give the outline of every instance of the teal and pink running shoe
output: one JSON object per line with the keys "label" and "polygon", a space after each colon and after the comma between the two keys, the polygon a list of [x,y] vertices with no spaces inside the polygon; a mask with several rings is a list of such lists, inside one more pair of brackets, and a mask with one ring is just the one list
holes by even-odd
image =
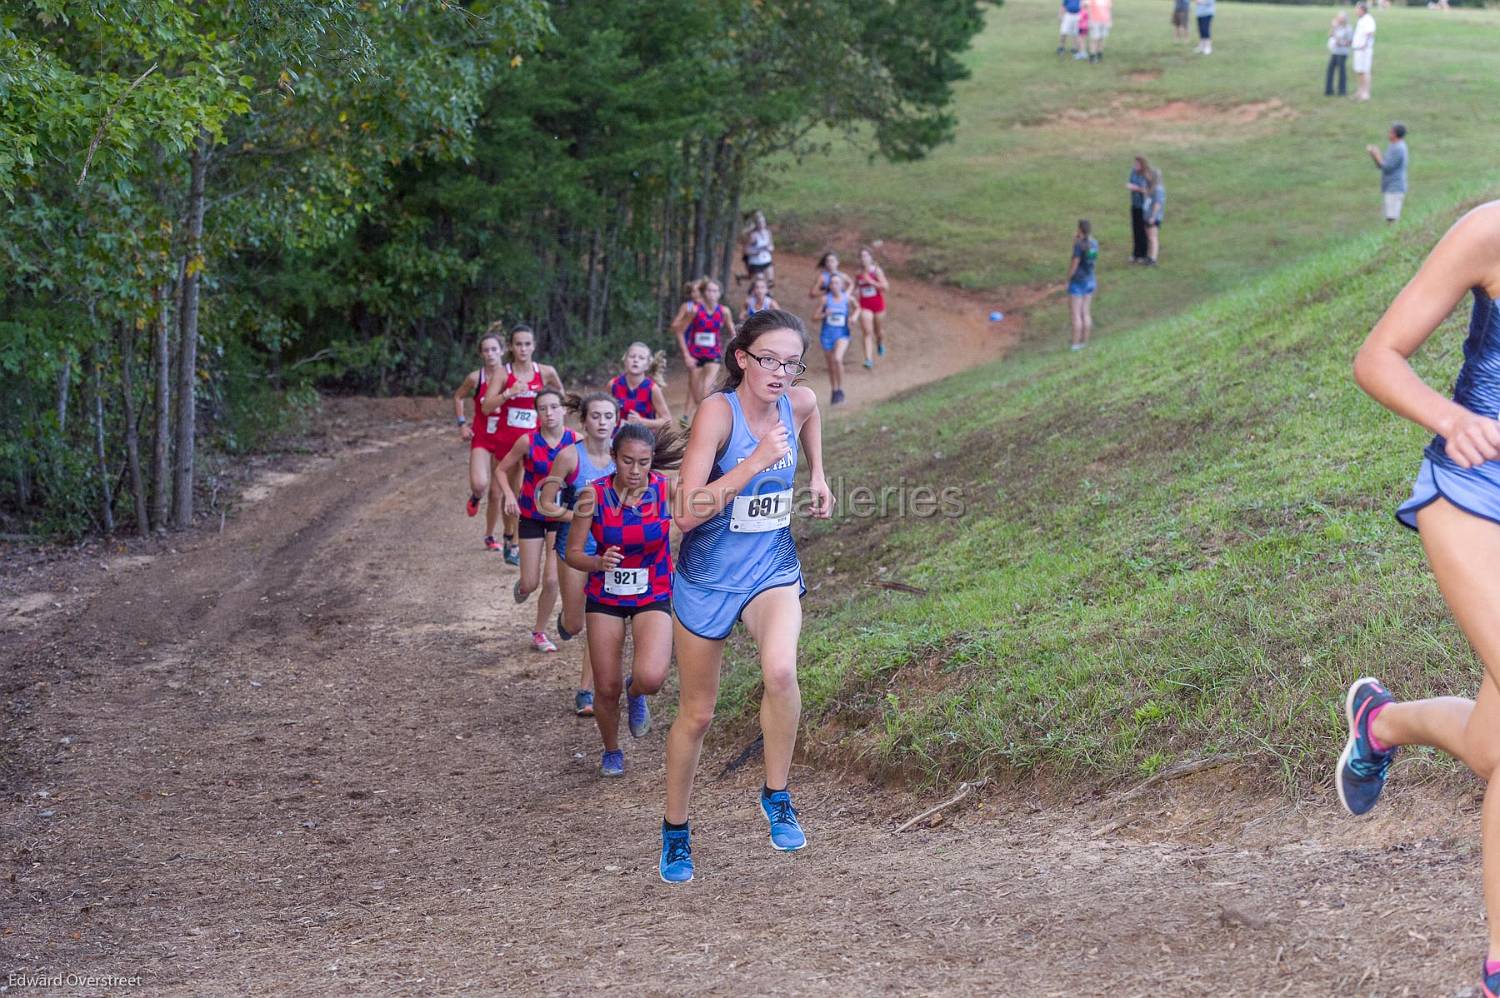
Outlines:
{"label": "teal and pink running shoe", "polygon": [[1486,998],[1500,998],[1500,961],[1486,960],[1483,969],[1482,995]]}
{"label": "teal and pink running shoe", "polygon": [[1397,752],[1395,747],[1384,750],[1375,749],[1369,729],[1371,714],[1396,700],[1375,678],[1366,677],[1357,680],[1350,686],[1346,696],[1346,715],[1349,727],[1348,740],[1339,758],[1335,776],[1336,787],[1342,804],[1351,815],[1360,816],[1371,810],[1379,798],[1386,781],[1389,767]]}

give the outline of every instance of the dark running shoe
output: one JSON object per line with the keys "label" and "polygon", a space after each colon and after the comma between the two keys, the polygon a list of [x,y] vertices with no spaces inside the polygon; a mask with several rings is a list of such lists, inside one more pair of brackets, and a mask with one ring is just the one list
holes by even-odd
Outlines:
{"label": "dark running shoe", "polygon": [[1353,815],[1363,815],[1372,809],[1381,793],[1387,778],[1388,770],[1397,750],[1378,751],[1372,746],[1369,725],[1369,714],[1380,706],[1394,702],[1394,698],[1376,679],[1367,677],[1356,680],[1350,687],[1346,696],[1346,715],[1349,727],[1348,739],[1339,759],[1336,771],[1336,786],[1341,803]]}

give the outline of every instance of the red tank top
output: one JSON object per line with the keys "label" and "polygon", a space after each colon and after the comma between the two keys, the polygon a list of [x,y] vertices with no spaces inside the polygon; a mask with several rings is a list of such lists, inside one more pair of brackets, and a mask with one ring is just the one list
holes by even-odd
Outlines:
{"label": "red tank top", "polygon": [[726,314],[722,305],[717,305],[713,313],[709,313],[702,304],[695,304],[695,316],[685,333],[689,356],[701,360],[719,360],[722,354],[722,332]]}
{"label": "red tank top", "polygon": [[613,487],[614,475],[609,475],[596,480],[590,487],[595,491],[595,511],[589,527],[599,553],[610,547],[620,547],[622,559],[617,569],[589,574],[585,593],[590,600],[607,605],[626,607],[646,605],[670,598],[672,590],[672,561],[670,547],[670,511],[667,479],[659,473],[651,472],[646,490],[636,507],[626,507]]}
{"label": "red tank top", "polygon": [[[497,427],[489,432],[502,436],[509,436],[511,440],[538,427],[535,406],[535,396],[544,386],[539,364],[532,363],[533,371],[526,391],[508,400],[491,415],[499,418]],[[520,382],[509,363],[504,366],[507,376],[501,391],[507,391]]]}
{"label": "red tank top", "polygon": [[883,290],[874,282],[873,273],[862,271],[856,275],[856,287],[861,308],[876,311],[884,310]]}

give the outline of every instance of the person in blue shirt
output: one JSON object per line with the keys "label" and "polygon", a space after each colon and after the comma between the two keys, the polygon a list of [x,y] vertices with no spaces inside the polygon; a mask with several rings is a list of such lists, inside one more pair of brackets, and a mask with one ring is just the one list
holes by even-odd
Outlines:
{"label": "person in blue shirt", "polygon": [[1086,347],[1092,330],[1091,303],[1096,289],[1095,268],[1099,253],[1098,242],[1091,237],[1091,223],[1086,219],[1080,219],[1075,237],[1068,275],[1068,291],[1072,324],[1072,351],[1078,351]]}
{"label": "person in blue shirt", "polygon": [[1081,0],[1062,0],[1060,7],[1060,38],[1056,53],[1060,56],[1066,54],[1069,38],[1073,41],[1073,53],[1076,58],[1084,58],[1079,39],[1079,26],[1081,10]]}
{"label": "person in blue shirt", "polygon": [[1404,124],[1397,122],[1391,126],[1388,135],[1388,145],[1383,154],[1373,145],[1367,146],[1367,152],[1381,171],[1381,187],[1385,220],[1389,223],[1399,220],[1407,188],[1407,175],[1408,153],[1404,140],[1407,130]]}

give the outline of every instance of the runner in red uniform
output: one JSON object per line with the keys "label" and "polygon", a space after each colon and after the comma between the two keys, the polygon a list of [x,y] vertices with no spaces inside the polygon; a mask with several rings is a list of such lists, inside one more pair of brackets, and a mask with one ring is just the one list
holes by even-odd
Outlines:
{"label": "runner in red uniform", "polygon": [[701,301],[685,302],[672,322],[672,332],[683,351],[684,365],[689,372],[689,403],[687,417],[690,421],[693,413],[716,381],[721,367],[723,344],[734,337],[733,315],[729,308],[720,303],[721,287],[713,278],[704,278],[697,283]]}
{"label": "runner in red uniform", "polygon": [[[576,434],[564,425],[565,411],[562,392],[549,386],[535,395],[535,414],[539,427],[516,440],[499,464],[499,470],[507,475],[501,482],[507,516],[517,516],[520,542],[520,572],[513,590],[515,601],[523,604],[531,593],[540,588],[535,627],[532,633],[532,644],[536,651],[555,652],[557,647],[546,635],[545,630],[557,601],[559,589],[556,554],[553,549],[562,516],[548,516],[537,507],[537,487],[548,475],[559,454],[577,442]],[[519,494],[510,487],[509,472],[518,468],[523,472]]]}
{"label": "runner in red uniform", "polygon": [[[503,457],[519,438],[536,428],[535,397],[543,387],[551,387],[563,392],[563,385],[554,368],[534,361],[535,335],[530,326],[518,325],[510,333],[505,358],[505,378],[491,380],[481,404],[484,416],[498,416],[498,422],[493,434],[495,453]],[[519,550],[516,541],[517,522],[508,511],[505,515],[505,534],[504,557],[508,564],[519,564]],[[521,488],[521,469],[517,465],[507,474],[512,494]],[[491,332],[499,332],[504,328],[498,323],[491,326]]]}
{"label": "runner in red uniform", "polygon": [[[565,560],[574,568],[589,573],[586,591],[587,637],[596,686],[595,717],[604,746],[600,769],[602,776],[623,776],[624,762],[618,739],[619,701],[622,690],[628,697],[628,723],[631,736],[639,738],[649,732],[651,719],[646,697],[658,691],[665,680],[672,652],[672,568],[668,482],[661,472],[679,465],[682,445],[674,435],[657,436],[641,424],[623,426],[615,436],[612,448],[616,471],[587,485],[579,482],[574,524],[569,533]],[[630,675],[622,679],[622,653],[627,623],[632,630],[633,658]],[[591,538],[597,553],[584,553]]]}
{"label": "runner in red uniform", "polygon": [[863,333],[864,367],[873,369],[875,356],[884,356],[886,351],[883,326],[886,307],[885,294],[889,288],[889,282],[869,246],[860,250],[861,269],[855,279],[860,311],[858,318]]}
{"label": "runner in red uniform", "polygon": [[[502,547],[494,538],[495,526],[502,507],[501,491],[493,469],[504,453],[495,439],[494,432],[500,421],[498,416],[485,417],[480,406],[491,381],[505,378],[503,331],[487,332],[481,339],[479,345],[483,366],[469,374],[454,394],[455,415],[461,438],[470,443],[469,474],[471,493],[466,506],[467,516],[476,516],[482,499],[487,493],[488,501],[485,507],[485,547],[498,551]],[[464,415],[464,398],[472,398],[472,422]]]}
{"label": "runner in red uniform", "polygon": [[665,353],[660,351],[653,354],[645,343],[637,341],[631,344],[622,358],[624,372],[612,380],[609,385],[610,393],[618,403],[623,423],[640,423],[654,430],[659,430],[671,424],[671,415],[663,389],[666,360]]}

